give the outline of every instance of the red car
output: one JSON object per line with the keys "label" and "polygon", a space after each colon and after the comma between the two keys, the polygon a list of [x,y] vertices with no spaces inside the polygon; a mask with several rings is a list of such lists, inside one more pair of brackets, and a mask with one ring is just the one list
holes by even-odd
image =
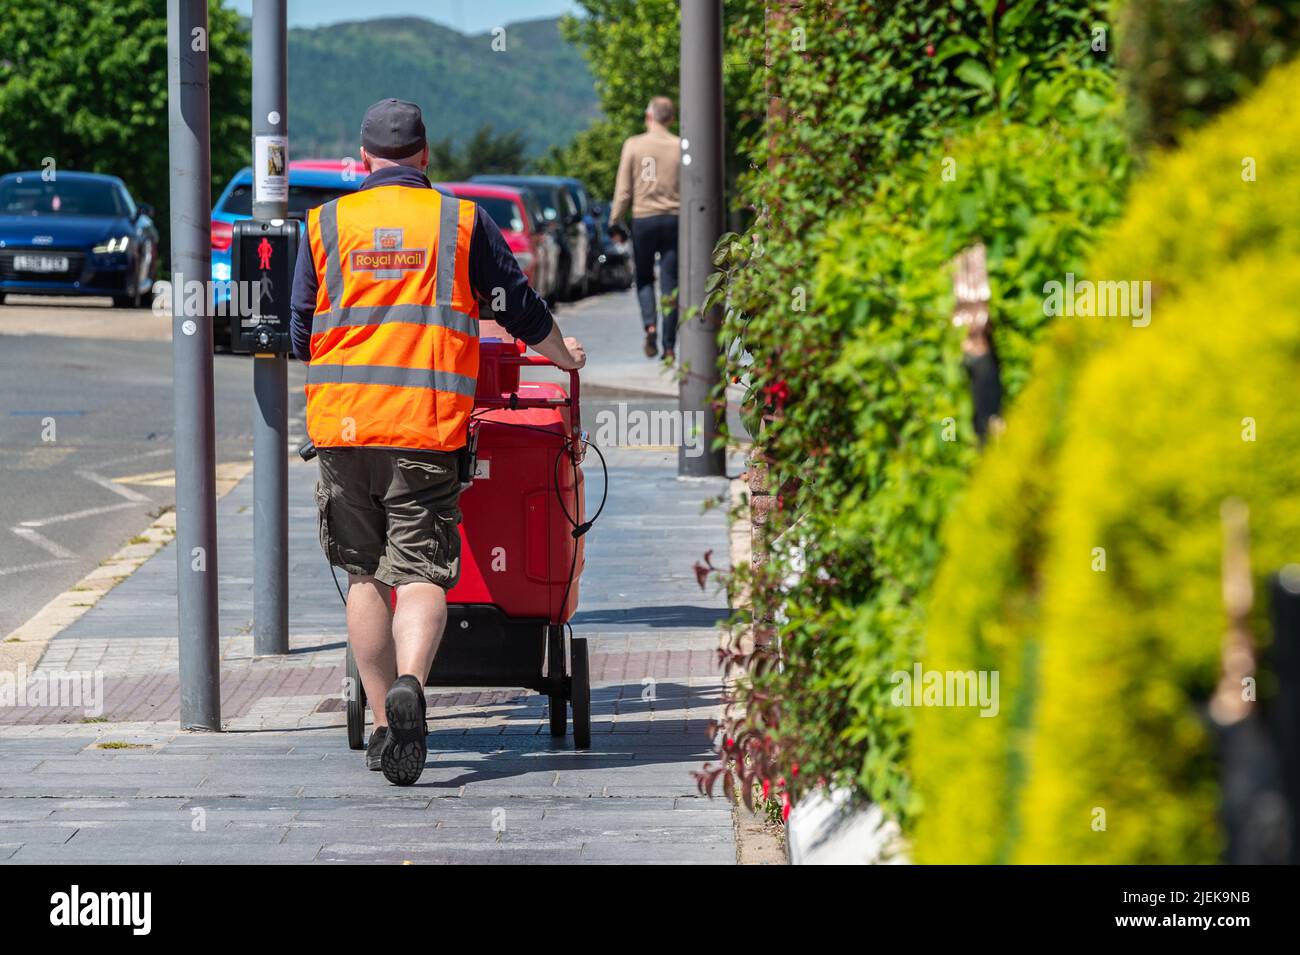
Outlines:
{"label": "red car", "polygon": [[547,229],[542,211],[530,194],[512,187],[475,183],[434,183],[435,188],[458,197],[472,200],[497,224],[533,288],[550,304],[554,304],[560,291],[559,250],[557,241],[551,230]]}

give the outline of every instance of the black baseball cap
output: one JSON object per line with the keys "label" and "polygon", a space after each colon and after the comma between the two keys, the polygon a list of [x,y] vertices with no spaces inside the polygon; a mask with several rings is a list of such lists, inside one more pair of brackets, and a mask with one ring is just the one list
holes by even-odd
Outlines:
{"label": "black baseball cap", "polygon": [[426,133],[421,110],[416,104],[389,97],[370,106],[364,116],[361,129],[361,142],[366,151],[372,155],[387,159],[402,159],[419,153],[426,146]]}

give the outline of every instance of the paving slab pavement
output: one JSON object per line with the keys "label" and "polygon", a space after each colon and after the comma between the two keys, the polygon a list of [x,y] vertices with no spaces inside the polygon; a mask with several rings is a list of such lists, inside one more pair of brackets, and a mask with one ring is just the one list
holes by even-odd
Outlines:
{"label": "paving slab pavement", "polygon": [[[597,392],[622,396],[652,396],[677,398],[678,384],[675,373],[660,361],[648,359],[641,350],[644,340],[635,290],[629,289],[600,295],[565,304],[556,313],[556,318],[566,336],[579,338],[589,355],[589,364],[582,374],[583,387]],[[568,376],[555,370],[538,369],[527,371],[523,377],[533,380],[566,381]]]}

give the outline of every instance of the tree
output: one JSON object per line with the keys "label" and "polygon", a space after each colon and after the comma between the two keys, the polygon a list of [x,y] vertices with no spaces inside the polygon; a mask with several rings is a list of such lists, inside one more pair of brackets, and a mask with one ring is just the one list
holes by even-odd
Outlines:
{"label": "tree", "polygon": [[679,4],[673,0],[578,0],[586,16],[562,18],[560,30],[566,41],[582,47],[594,78],[603,116],[566,146],[552,149],[537,165],[545,171],[580,178],[595,197],[611,197],[623,138],[645,130],[642,118],[646,104],[654,94],[678,99],[679,73]]}
{"label": "tree", "polygon": [[[137,200],[153,204],[164,239],[162,253],[168,250],[169,194],[166,3],[162,0],[91,0],[73,5],[51,0],[36,0],[21,4],[7,4],[0,27],[0,169],[40,169],[52,159],[56,168],[108,173],[122,177]],[[247,31],[234,11],[224,8],[219,1],[210,3],[208,38],[213,181],[222,182],[249,161],[251,148],[250,110],[251,76]]]}
{"label": "tree", "polygon": [[[623,139],[644,131],[644,110],[652,96],[665,95],[679,102],[680,58],[680,5],[678,0],[577,0],[586,16],[562,18],[561,33],[569,42],[582,47],[594,78],[603,116],[565,146],[551,149],[536,165],[544,171],[581,178],[594,197],[609,198],[612,194]],[[744,166],[741,145],[758,130],[762,117],[762,70],[741,56],[741,46],[732,41],[762,29],[763,0],[740,0],[727,3],[725,13],[728,37],[724,49],[724,103],[726,111],[726,159],[728,189]]]}
{"label": "tree", "polygon": [[515,174],[523,172],[526,165],[526,145],[521,131],[514,131],[497,136],[489,124],[483,124],[459,151],[451,137],[430,143],[429,176],[436,181],[463,181],[475,174],[484,173]]}

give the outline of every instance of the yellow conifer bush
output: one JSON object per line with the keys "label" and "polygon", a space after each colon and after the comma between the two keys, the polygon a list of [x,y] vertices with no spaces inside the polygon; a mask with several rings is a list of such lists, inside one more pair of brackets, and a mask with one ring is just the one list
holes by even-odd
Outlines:
{"label": "yellow conifer bush", "polygon": [[[926,604],[925,669],[998,669],[1001,697],[1000,716],[989,720],[970,709],[923,708],[914,727],[912,770],[921,807],[913,843],[918,861],[1209,861],[1218,854],[1217,782],[1197,705],[1213,684],[1222,622],[1218,584],[1219,503],[1237,495],[1254,507],[1256,571],[1261,575],[1300,555],[1286,550],[1298,538],[1289,499],[1298,498],[1286,454],[1300,435],[1285,418],[1300,362],[1300,121],[1292,107],[1300,63],[1276,68],[1253,96],[1187,139],[1182,150],[1154,158],[1119,224],[1100,241],[1087,274],[1094,279],[1150,281],[1156,298],[1150,326],[1136,328],[1128,318],[1062,318],[1035,359],[1030,381],[1010,411],[1008,433],[987,452],[969,492],[945,528],[945,557]],[[1257,422],[1258,442],[1241,440],[1246,417]],[[1105,830],[1093,829],[1096,809],[1105,810]],[[1104,548],[1105,570],[1094,570],[1097,548]]]}

